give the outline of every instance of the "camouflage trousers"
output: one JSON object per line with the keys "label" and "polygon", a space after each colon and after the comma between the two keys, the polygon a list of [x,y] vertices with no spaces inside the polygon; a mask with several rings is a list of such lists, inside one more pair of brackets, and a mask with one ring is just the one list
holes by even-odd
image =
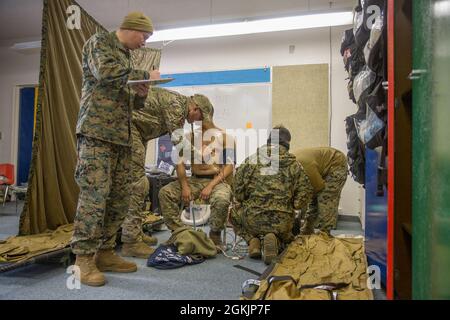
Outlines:
{"label": "camouflage trousers", "polygon": [[74,232],[71,242],[73,254],[93,254],[99,249],[110,249],[115,247],[116,234],[128,209],[131,179],[129,174],[131,153],[131,148],[80,135],[77,142],[78,160],[75,174],[75,178],[80,190],[76,215],[74,222]]}
{"label": "camouflage trousers", "polygon": [[[162,188],[159,193],[160,208],[165,222],[169,229],[173,230],[184,225],[180,218],[181,196],[181,187],[178,181],[174,181]],[[209,201],[211,213],[209,220],[209,224],[212,231],[220,231],[224,229],[226,220],[228,216],[228,212],[231,199],[231,187],[226,183],[218,183],[213,189],[210,196]],[[202,191],[211,181],[210,179],[199,178],[195,177],[189,177],[188,182],[192,192],[193,199],[197,199]]]}
{"label": "camouflage trousers", "polygon": [[131,188],[131,192],[128,212],[122,225],[122,242],[127,243],[141,242],[143,234],[142,229],[142,224],[145,217],[143,209],[145,198],[149,192],[150,185],[145,173],[145,169],[146,147],[147,143],[143,141],[139,132],[133,124],[131,128],[132,138],[132,144],[131,167],[130,174],[132,181]]}
{"label": "camouflage trousers", "polygon": [[292,231],[295,217],[295,213],[293,210],[292,214],[282,211],[270,210],[263,210],[256,208],[246,208],[245,205],[239,207],[233,206],[230,217],[230,221],[233,226],[235,233],[244,239],[248,245],[252,238],[257,238],[262,239],[267,233],[274,233],[280,241],[280,245],[282,246],[291,242],[294,238]]}
{"label": "camouflage trousers", "polygon": [[347,164],[330,172],[325,178],[325,188],[315,195],[310,203],[309,202],[308,208],[304,217],[304,223],[301,228],[301,234],[309,234],[313,233],[314,226],[325,232],[329,233],[331,229],[336,229],[338,214],[338,210],[341,193],[346,181],[348,173]]}

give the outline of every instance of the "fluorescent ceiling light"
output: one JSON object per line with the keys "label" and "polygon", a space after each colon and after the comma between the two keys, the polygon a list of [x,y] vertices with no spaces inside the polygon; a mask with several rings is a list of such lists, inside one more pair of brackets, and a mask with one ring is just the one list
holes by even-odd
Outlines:
{"label": "fluorescent ceiling light", "polygon": [[352,24],[353,16],[353,12],[337,12],[333,13],[318,14],[268,19],[235,23],[217,24],[192,27],[179,28],[156,31],[146,42],[154,42],[176,40],[193,39],[215,37],[250,34],[270,32],[294,30],[332,26],[347,25]]}

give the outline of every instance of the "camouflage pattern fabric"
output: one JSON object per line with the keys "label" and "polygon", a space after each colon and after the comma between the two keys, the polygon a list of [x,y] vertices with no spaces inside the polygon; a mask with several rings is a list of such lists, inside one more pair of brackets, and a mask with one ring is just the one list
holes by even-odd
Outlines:
{"label": "camouflage pattern fabric", "polygon": [[77,142],[78,160],[75,174],[75,178],[80,190],[78,205],[74,225],[74,233],[71,243],[73,254],[91,254],[96,252],[98,248],[110,249],[115,247],[115,240],[117,232],[127,212],[131,181],[130,170],[131,148],[80,135]]}
{"label": "camouflage pattern fabric", "polygon": [[329,233],[332,229],[336,229],[338,214],[338,210],[341,193],[346,181],[348,173],[347,164],[334,168],[324,179],[324,189],[315,195],[309,205],[305,215],[305,221],[301,229],[301,234],[310,234],[314,232],[314,226],[325,232]]}
{"label": "camouflage pattern fabric", "polygon": [[126,84],[128,80],[149,78],[149,72],[142,70],[133,70],[129,51],[119,41],[115,33],[99,32],[91,37],[85,44],[83,48],[82,59],[83,78],[81,104],[75,133],[109,142],[127,146],[131,145],[130,129],[132,109],[143,108],[145,99],[134,94]]}
{"label": "camouflage pattern fabric", "polygon": [[143,141],[149,141],[182,128],[188,115],[187,97],[176,92],[161,88],[155,87],[151,87],[143,109],[133,111],[133,123],[140,134]]}
{"label": "camouflage pattern fabric", "polygon": [[128,213],[122,225],[122,235],[121,240],[125,243],[132,243],[142,241],[142,224],[146,216],[143,211],[143,207],[146,195],[149,193],[150,184],[145,174],[145,166],[146,148],[148,141],[159,137],[175,130],[183,128],[187,114],[187,97],[176,92],[161,88],[155,87],[151,87],[145,103],[145,107],[139,110],[133,111],[133,119],[131,130],[133,140],[132,149],[131,173],[133,184],[132,182],[130,201]]}
{"label": "camouflage pattern fabric", "polygon": [[146,216],[143,210],[144,201],[146,196],[149,192],[150,185],[145,173],[145,162],[147,141],[143,141],[140,134],[133,123],[131,132],[133,140],[132,146],[131,165],[131,171],[130,173],[132,181],[129,207],[128,212],[122,225],[122,234],[121,239],[123,243],[128,243],[141,242],[143,234],[142,227],[142,223]]}
{"label": "camouflage pattern fabric", "polygon": [[[237,234],[241,236],[249,243],[250,239],[254,237],[261,238],[268,233],[274,233],[282,243],[288,243],[293,239],[292,228],[295,217],[295,210],[303,207],[309,203],[313,193],[313,188],[301,165],[296,159],[285,147],[276,145],[267,145],[258,149],[257,153],[246,159],[237,170],[234,178],[233,189],[236,202],[233,207],[231,215],[231,221]],[[267,168],[269,160],[273,164],[278,164],[278,169],[269,174],[262,169]]]}
{"label": "camouflage pattern fabric", "polygon": [[230,221],[234,228],[235,232],[245,240],[249,245],[251,238],[257,238],[262,239],[267,233],[273,233],[281,240],[280,244],[285,244],[290,243],[293,239],[292,229],[294,221],[293,214],[286,214],[285,212],[273,211],[253,211],[249,210],[245,211],[244,207],[235,207],[233,206],[231,210]]}
{"label": "camouflage pattern fabric", "polygon": [[[174,230],[184,225],[180,218],[181,209],[181,187],[179,181],[175,181],[161,188],[159,195],[159,199],[164,221],[170,230]],[[212,231],[219,231],[224,230],[226,218],[227,220],[229,206],[231,202],[231,187],[226,183],[223,182],[216,185],[213,189],[209,199],[211,214],[209,220],[209,224]],[[189,177],[188,182],[194,199],[198,198],[201,192],[212,180],[208,179],[195,177]]]}

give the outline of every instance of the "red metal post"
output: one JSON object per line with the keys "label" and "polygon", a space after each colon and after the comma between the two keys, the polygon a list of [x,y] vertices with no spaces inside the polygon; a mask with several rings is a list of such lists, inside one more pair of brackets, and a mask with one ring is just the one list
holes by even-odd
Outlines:
{"label": "red metal post", "polygon": [[394,200],[395,182],[394,178],[395,162],[395,82],[395,63],[394,59],[395,47],[395,20],[394,9],[395,7],[394,0],[388,0],[387,17],[387,26],[388,30],[387,34],[388,48],[388,196],[387,239],[387,268],[386,291],[387,299],[392,300],[394,299]]}

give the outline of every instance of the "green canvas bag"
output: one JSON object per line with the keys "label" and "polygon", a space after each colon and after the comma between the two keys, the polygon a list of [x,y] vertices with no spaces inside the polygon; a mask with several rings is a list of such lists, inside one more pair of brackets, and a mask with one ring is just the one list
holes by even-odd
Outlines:
{"label": "green canvas bag", "polygon": [[195,230],[188,226],[178,228],[173,231],[171,238],[167,241],[167,245],[172,243],[176,245],[179,253],[183,255],[201,255],[206,258],[213,257],[217,255],[217,250],[215,245],[213,241],[208,237],[206,233],[201,230]]}

